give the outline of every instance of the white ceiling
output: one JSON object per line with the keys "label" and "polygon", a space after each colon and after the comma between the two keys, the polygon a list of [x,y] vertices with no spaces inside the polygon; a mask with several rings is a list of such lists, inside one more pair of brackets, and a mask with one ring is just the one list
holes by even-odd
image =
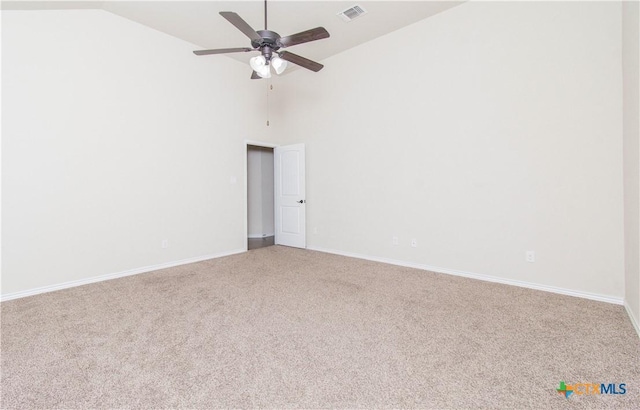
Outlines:
{"label": "white ceiling", "polygon": [[[463,3],[451,0],[439,1],[294,1],[272,0],[268,2],[268,28],[284,36],[319,26],[325,27],[330,34],[330,38],[291,47],[287,50],[319,62],[343,51]],[[238,47],[251,47],[248,38],[218,14],[221,11],[235,11],[256,30],[264,29],[264,1],[37,1],[19,0],[15,1],[2,1],[2,9],[102,9],[192,43],[204,49]],[[345,22],[336,14],[357,4],[362,6],[368,13],[350,22]],[[255,53],[239,53],[227,56],[246,63]],[[226,58],[220,55],[208,55],[199,58]]]}

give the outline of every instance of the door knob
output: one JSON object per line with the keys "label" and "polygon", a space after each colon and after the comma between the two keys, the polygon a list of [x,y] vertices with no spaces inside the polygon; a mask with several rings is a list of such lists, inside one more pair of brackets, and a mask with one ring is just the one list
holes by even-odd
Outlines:
{"label": "door knob", "polygon": [[300,200],[296,202],[301,204],[303,203],[306,203],[306,201],[304,200]]}

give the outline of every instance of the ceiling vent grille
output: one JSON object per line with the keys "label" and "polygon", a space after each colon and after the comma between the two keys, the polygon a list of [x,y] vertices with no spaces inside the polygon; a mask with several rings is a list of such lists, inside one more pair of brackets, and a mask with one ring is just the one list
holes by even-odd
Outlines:
{"label": "ceiling vent grille", "polygon": [[348,22],[354,20],[354,19],[359,17],[368,12],[360,6],[356,5],[339,13],[338,14],[344,21]]}

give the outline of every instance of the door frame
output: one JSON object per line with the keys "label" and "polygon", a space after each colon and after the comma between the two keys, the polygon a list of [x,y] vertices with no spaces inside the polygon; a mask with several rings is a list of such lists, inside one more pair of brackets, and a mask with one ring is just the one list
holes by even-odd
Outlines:
{"label": "door frame", "polygon": [[[270,148],[274,149],[280,145],[261,141],[251,140],[246,139],[244,142],[244,201],[244,252],[248,251],[248,158],[247,160],[248,154],[249,146],[254,146],[266,148]],[[275,220],[275,214],[274,216],[274,222]]]}

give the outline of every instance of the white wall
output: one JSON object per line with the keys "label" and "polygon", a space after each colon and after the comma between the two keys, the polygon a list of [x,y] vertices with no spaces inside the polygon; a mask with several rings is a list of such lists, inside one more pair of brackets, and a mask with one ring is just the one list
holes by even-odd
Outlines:
{"label": "white wall", "polygon": [[248,201],[248,234],[249,238],[257,238],[267,236],[273,236],[275,231],[274,222],[274,162],[273,149],[253,146],[249,146],[247,152],[248,175],[247,179]]}
{"label": "white wall", "polygon": [[624,2],[622,12],[623,36],[622,40],[623,48],[623,103],[624,191],[625,231],[625,300],[637,326],[640,324],[640,142],[640,106],[639,102],[640,74],[639,54],[640,42],[639,18],[640,8],[638,2]]}
{"label": "white wall", "polygon": [[[102,10],[68,10],[60,11],[2,11],[2,209],[2,295],[189,258],[242,250],[246,240],[244,233],[244,140],[264,138],[266,131],[262,120],[245,114],[263,108],[263,86],[247,80],[250,71],[240,63],[221,56],[197,57],[190,52],[197,47]],[[161,249],[161,240],[168,239],[170,248]]]}
{"label": "white wall", "polygon": [[[485,275],[622,300],[624,293],[622,152],[621,3],[493,2],[470,2],[325,60],[325,69],[316,75],[302,70],[288,75],[278,121],[274,123],[282,143],[304,141],[307,147],[307,225],[310,247]],[[525,263],[526,250],[536,251],[536,263]],[[400,237],[399,247],[390,243],[393,235]],[[418,240],[418,248],[410,247],[412,237]]]}
{"label": "white wall", "polygon": [[[271,131],[283,138],[272,138],[260,115],[264,110],[262,82],[246,81],[247,68],[229,58],[195,58],[192,45],[102,11],[3,11],[2,132],[3,239],[2,294],[187,258],[235,251],[244,248],[243,210],[245,197],[242,181],[246,139],[307,143],[309,246],[489,275],[619,298],[624,294],[623,218],[622,169],[622,69],[620,3],[468,3],[324,61],[326,69],[316,74],[301,70],[275,80],[278,89],[272,96]],[[535,264],[524,263],[524,250],[537,252]],[[161,239],[170,239],[170,248],[160,249]],[[392,235],[400,236],[400,246],[391,246]],[[409,247],[410,238],[418,238],[418,249]],[[634,305],[633,285],[626,299]]]}

